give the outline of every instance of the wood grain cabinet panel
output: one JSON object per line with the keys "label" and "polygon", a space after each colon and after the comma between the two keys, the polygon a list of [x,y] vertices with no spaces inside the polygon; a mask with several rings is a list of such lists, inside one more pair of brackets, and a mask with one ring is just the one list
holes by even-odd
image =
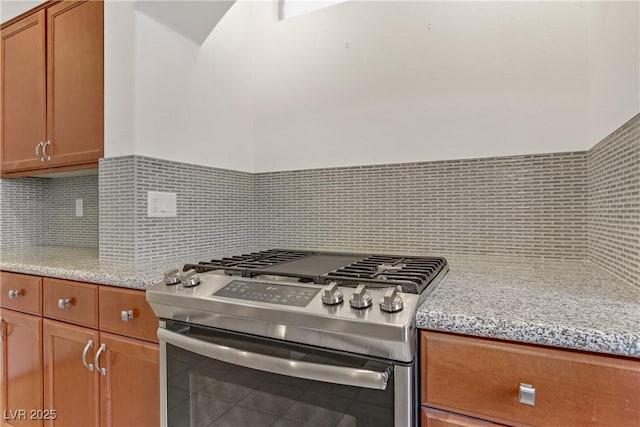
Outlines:
{"label": "wood grain cabinet panel", "polygon": [[0,272],[0,306],[10,309],[37,315],[42,314],[42,293],[41,289],[42,277],[28,275],[4,272]]}
{"label": "wood grain cabinet panel", "polygon": [[56,419],[47,421],[45,425],[52,427],[56,426],[65,427],[82,427],[99,425],[99,375],[84,365],[82,355],[87,348],[85,363],[93,365],[95,353],[99,342],[99,335],[98,331],[52,320],[45,318],[43,326],[44,348],[44,401],[45,409],[56,409]]}
{"label": "wood grain cabinet panel", "polygon": [[43,278],[43,312],[45,317],[66,321],[89,327],[98,328],[98,285],[84,283],[58,279]]}
{"label": "wood grain cabinet panel", "polygon": [[[42,427],[85,427],[89,426],[114,427],[157,427],[160,422],[159,348],[156,335],[158,321],[146,301],[144,291],[12,273],[0,272],[0,304],[25,311],[34,311],[36,315],[26,314],[4,308],[0,309],[0,368],[0,427]],[[41,416],[32,418],[27,411],[23,420],[18,412],[12,420],[10,410],[40,410],[39,414],[48,414],[49,420]],[[14,300],[27,301],[27,296],[37,302],[38,311],[29,304],[17,306]],[[25,299],[4,297],[10,290],[20,290]],[[122,321],[122,312],[133,312],[133,317]],[[60,304],[67,299],[68,305]]]}
{"label": "wood grain cabinet panel", "polygon": [[63,171],[97,166],[98,159],[104,156],[104,20],[103,2],[98,0],[76,1],[50,1],[43,10],[40,6],[34,13],[2,27],[0,35],[2,56],[1,67],[1,111],[0,152],[3,178]]}
{"label": "wood grain cabinet panel", "polygon": [[421,410],[421,427],[498,427],[503,426],[500,424],[496,424],[492,422],[475,418],[465,416],[432,408],[423,407]]}
{"label": "wood grain cabinet panel", "polygon": [[[101,331],[106,331],[149,341],[157,342],[158,319],[153,312],[146,300],[144,291],[104,286],[100,286],[99,293],[99,327]],[[132,317],[126,317],[129,312]]]}
{"label": "wood grain cabinet panel", "polygon": [[[422,405],[513,425],[568,426],[624,426],[637,427],[640,423],[640,361],[636,360],[518,344],[432,332],[423,331],[421,342],[422,372]],[[520,403],[519,390],[520,383],[531,384],[535,389],[535,406]]]}
{"label": "wood grain cabinet panel", "polygon": [[103,156],[103,39],[103,1],[67,1],[56,4],[47,9],[47,139],[51,142],[46,153],[52,157],[47,163],[51,167],[96,161]]}
{"label": "wood grain cabinet panel", "polygon": [[42,318],[36,316],[0,309],[1,325],[0,380],[0,408],[2,415],[0,426],[38,427],[43,425],[42,420],[32,419],[30,411],[41,409],[43,405],[43,383]]}
{"label": "wood grain cabinet panel", "polygon": [[159,388],[159,351],[157,345],[100,332],[100,341],[105,350],[99,361],[100,366],[105,369],[104,375],[100,374],[100,413],[101,427],[156,427],[160,425]]}
{"label": "wood grain cabinet panel", "polygon": [[42,10],[2,29],[0,33],[2,58],[0,62],[2,68],[0,90],[1,105],[0,152],[2,157],[1,168],[3,173],[18,170],[37,169],[45,166],[36,154],[37,145],[46,140],[46,90],[45,11]]}

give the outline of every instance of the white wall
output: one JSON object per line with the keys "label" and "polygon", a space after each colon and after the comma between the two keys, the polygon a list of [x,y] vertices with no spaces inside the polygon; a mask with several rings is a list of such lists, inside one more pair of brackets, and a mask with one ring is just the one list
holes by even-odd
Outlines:
{"label": "white wall", "polygon": [[249,171],[252,165],[252,115],[249,92],[249,37],[248,26],[250,9],[245,5],[234,6],[201,46],[134,9],[134,2],[110,1],[105,4],[105,105],[105,157],[134,154],[231,169]]}
{"label": "white wall", "polygon": [[589,147],[595,144],[640,112],[640,1],[628,1],[624,2],[588,2],[589,20],[589,107],[587,123],[589,132]]}
{"label": "white wall", "polygon": [[349,1],[317,12],[282,21],[274,21],[269,4],[254,4],[252,28],[254,32],[254,75],[255,171],[448,159],[581,150],[586,148],[587,69],[586,4],[545,2],[361,2]]}
{"label": "white wall", "polygon": [[36,0],[0,0],[0,22],[4,23],[5,22],[17,16],[42,3],[42,1]]}
{"label": "white wall", "polygon": [[245,171],[264,171],[585,150],[638,111],[638,23],[637,2],[624,5],[581,2],[420,2],[349,1],[305,15],[278,22],[274,2],[238,0],[201,47],[167,27],[135,11],[132,2],[110,0],[105,5],[106,157],[135,154]]}

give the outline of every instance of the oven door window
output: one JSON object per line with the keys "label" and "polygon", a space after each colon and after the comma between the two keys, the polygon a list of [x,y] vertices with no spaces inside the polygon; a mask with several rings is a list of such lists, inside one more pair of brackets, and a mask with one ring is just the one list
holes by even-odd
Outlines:
{"label": "oven door window", "polygon": [[[165,340],[166,358],[167,424],[172,427],[205,426],[259,427],[264,426],[284,427],[319,426],[343,427],[352,426],[368,427],[373,426],[388,427],[394,425],[394,391],[393,364],[386,361],[358,357],[343,353],[324,351],[311,347],[171,322],[170,329],[178,333],[188,341]],[[342,380],[335,377],[336,372],[353,378],[343,380],[352,385],[339,384]],[[234,360],[222,361],[211,355],[232,356]],[[325,375],[328,381],[318,380]],[[190,347],[193,342],[200,347]]]}

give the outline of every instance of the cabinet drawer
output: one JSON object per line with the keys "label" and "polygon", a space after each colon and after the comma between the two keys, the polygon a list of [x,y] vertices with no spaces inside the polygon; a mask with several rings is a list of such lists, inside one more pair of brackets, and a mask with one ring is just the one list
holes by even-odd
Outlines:
{"label": "cabinet drawer", "polygon": [[[99,325],[100,330],[120,334],[131,337],[157,342],[157,338],[158,320],[155,316],[151,308],[146,301],[144,291],[132,290],[106,286],[100,286],[99,293]],[[127,318],[129,311],[133,317]]]}
{"label": "cabinet drawer", "polygon": [[[617,426],[637,426],[640,419],[640,361],[525,345],[499,342],[483,339],[423,331],[421,340],[422,352],[422,401],[424,405],[509,424],[526,425],[545,425],[584,426],[588,425]],[[520,403],[519,390],[521,383],[532,385],[535,390],[535,405]]]}
{"label": "cabinet drawer", "polygon": [[44,316],[51,318],[70,322],[94,328],[98,328],[98,286],[84,283],[55,279],[44,278],[43,283],[43,308]]}
{"label": "cabinet drawer", "polygon": [[0,272],[0,306],[19,311],[38,315],[42,313],[42,301],[41,286],[42,280],[40,277],[6,272]]}
{"label": "cabinet drawer", "polygon": [[503,427],[503,425],[493,423],[488,421],[469,417],[432,408],[422,407],[421,410],[421,427]]}

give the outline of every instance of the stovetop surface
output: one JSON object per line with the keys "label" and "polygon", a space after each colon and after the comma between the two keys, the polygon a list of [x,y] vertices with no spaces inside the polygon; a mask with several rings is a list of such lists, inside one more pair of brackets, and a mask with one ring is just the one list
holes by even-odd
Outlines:
{"label": "stovetop surface", "polygon": [[[379,255],[273,249],[184,265],[182,275],[176,270],[169,271],[164,281],[147,289],[146,296],[156,315],[161,319],[174,320],[360,354],[407,362],[412,361],[416,354],[415,313],[417,308],[448,270],[445,258],[415,256]],[[333,302],[338,293],[341,297]]]}
{"label": "stovetop surface", "polygon": [[363,283],[369,288],[386,288],[392,286],[400,286],[403,292],[419,294],[444,270],[448,269],[446,259],[441,257],[416,256],[412,255],[380,255],[277,249],[272,249],[247,254],[204,261],[194,264],[186,264],[182,270],[195,269],[198,273],[217,271],[229,275],[236,275],[249,278],[261,278],[285,277],[295,281],[325,285],[333,281],[342,286],[356,286]]}

